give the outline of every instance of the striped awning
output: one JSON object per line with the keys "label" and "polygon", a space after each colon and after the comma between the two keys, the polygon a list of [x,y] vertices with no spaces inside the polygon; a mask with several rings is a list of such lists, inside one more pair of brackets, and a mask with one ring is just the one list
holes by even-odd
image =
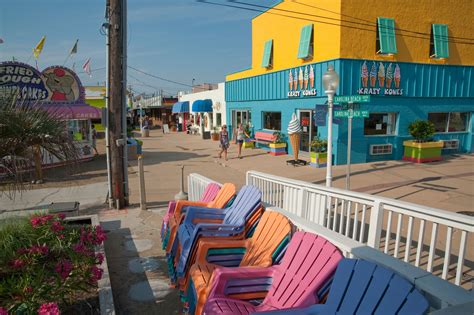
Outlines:
{"label": "striped awning", "polygon": [[182,113],[189,112],[189,102],[187,101],[183,101],[185,102],[177,102],[173,105],[172,109],[172,113]]}
{"label": "striped awning", "polygon": [[212,106],[212,100],[208,99],[204,99],[206,100],[197,100],[193,102],[192,107],[192,111],[195,112],[211,112],[213,111]]}

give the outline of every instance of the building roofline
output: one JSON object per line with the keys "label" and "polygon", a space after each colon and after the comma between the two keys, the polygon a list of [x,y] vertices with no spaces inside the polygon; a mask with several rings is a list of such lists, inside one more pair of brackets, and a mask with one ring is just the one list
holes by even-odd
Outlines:
{"label": "building roofline", "polygon": [[276,2],[267,9],[258,14],[251,19],[253,20],[261,15],[265,13],[271,9],[275,7],[285,1],[283,0],[279,0]]}

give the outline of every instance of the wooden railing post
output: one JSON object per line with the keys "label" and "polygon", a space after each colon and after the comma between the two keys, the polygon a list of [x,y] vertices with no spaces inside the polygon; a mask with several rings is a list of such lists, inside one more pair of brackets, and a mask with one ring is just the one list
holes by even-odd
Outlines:
{"label": "wooden railing post", "polygon": [[[367,245],[378,250],[380,245],[380,241],[383,221],[383,204],[379,201],[375,201],[375,203],[371,210],[369,227]],[[364,225],[364,222],[360,223]],[[364,240],[359,240],[362,241]]]}

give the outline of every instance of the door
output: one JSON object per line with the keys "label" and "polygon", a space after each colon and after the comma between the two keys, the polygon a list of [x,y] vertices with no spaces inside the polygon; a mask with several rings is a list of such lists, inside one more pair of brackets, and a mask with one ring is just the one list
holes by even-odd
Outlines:
{"label": "door", "polygon": [[[247,110],[232,110],[231,114],[232,118],[231,123],[233,124],[227,129],[233,131],[234,133],[236,129],[239,123],[240,123],[244,126],[250,123],[250,112]],[[233,137],[233,134],[230,135]]]}
{"label": "door", "polygon": [[310,153],[310,144],[312,140],[316,134],[317,129],[313,125],[313,110],[299,110],[299,118],[302,131],[301,135],[300,146],[300,151]]}

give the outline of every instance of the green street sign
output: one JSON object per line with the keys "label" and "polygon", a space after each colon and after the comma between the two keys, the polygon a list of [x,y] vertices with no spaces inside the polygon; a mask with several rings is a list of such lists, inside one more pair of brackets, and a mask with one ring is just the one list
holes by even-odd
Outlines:
{"label": "green street sign", "polygon": [[334,102],[337,103],[365,103],[370,102],[370,95],[350,95],[346,96],[343,95],[339,96],[335,96],[334,98]]}
{"label": "green street sign", "polygon": [[351,111],[352,113],[352,118],[365,118],[369,117],[369,111],[365,110],[358,110],[354,111],[346,110],[338,110],[334,111],[334,116],[338,118],[350,118],[351,116]]}

